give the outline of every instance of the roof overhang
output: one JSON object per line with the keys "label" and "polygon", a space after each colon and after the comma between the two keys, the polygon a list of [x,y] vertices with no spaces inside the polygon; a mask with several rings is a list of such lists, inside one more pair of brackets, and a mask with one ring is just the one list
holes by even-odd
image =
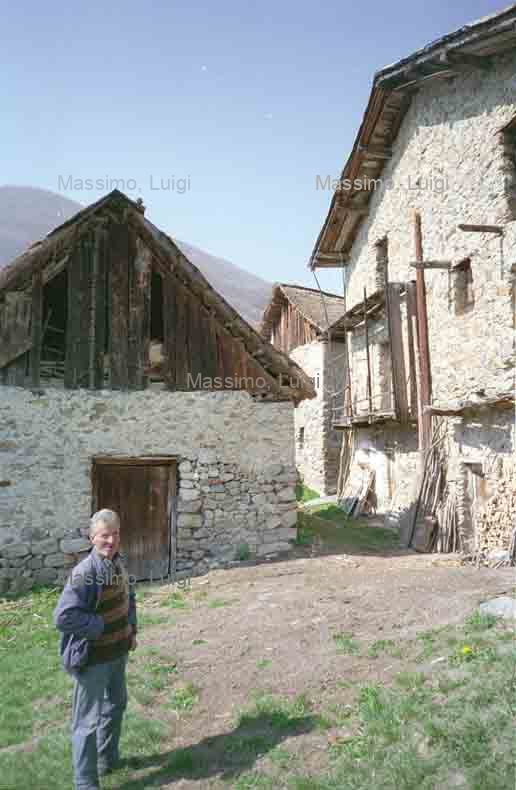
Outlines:
{"label": "roof overhang", "polygon": [[516,48],[516,3],[503,11],[479,20],[441,38],[394,64],[384,68],[375,74],[368,104],[351,153],[340,177],[340,186],[334,193],[327,216],[318,237],[308,265],[310,269],[343,267],[347,263],[352,246],[361,224],[368,213],[369,203],[392,151],[393,145],[414,93],[428,82],[451,78],[465,71],[491,68],[491,57]]}

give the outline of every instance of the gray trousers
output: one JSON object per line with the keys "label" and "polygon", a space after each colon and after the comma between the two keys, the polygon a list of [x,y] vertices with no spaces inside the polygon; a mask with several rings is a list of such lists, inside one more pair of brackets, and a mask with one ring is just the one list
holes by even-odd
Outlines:
{"label": "gray trousers", "polygon": [[76,790],[99,790],[99,772],[115,764],[119,757],[119,742],[123,716],[127,703],[126,674],[127,654],[113,661],[87,667],[75,678],[73,694],[72,713],[72,747],[75,784]]}

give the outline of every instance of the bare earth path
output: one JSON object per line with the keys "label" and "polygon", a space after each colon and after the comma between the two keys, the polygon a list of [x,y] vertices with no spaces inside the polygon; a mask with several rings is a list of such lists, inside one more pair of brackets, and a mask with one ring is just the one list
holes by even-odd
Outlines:
{"label": "bare earth path", "polygon": [[[331,704],[338,690],[340,703],[354,683],[388,682],[394,673],[418,668],[409,650],[405,655],[402,647],[422,632],[449,624],[460,624],[483,600],[512,590],[514,582],[514,569],[493,570],[459,565],[439,556],[402,553],[393,556],[343,555],[311,556],[309,551],[298,550],[300,556],[287,561],[210,573],[206,578],[194,579],[186,596],[187,608],[169,610],[161,605],[171,591],[170,585],[149,587],[141,610],[151,616],[165,612],[175,622],[150,625],[144,628],[140,642],[141,653],[129,671],[136,671],[147,650],[155,650],[176,660],[182,682],[191,683],[199,689],[199,699],[190,712],[179,716],[163,712],[155,704],[153,712],[170,728],[166,744],[166,757],[185,747],[211,754],[209,770],[168,780],[157,756],[118,787],[221,788],[235,785],[216,743],[235,731],[238,712],[249,706],[254,691],[290,698],[304,693],[319,713]],[[332,734],[315,730],[282,740],[281,747],[302,758],[302,769],[306,774],[324,767],[322,755]],[[391,640],[401,647],[401,656],[368,657],[367,648],[377,640]],[[354,655],[336,650],[336,635],[345,633],[361,648]],[[247,770],[259,770],[261,757],[255,755]]]}

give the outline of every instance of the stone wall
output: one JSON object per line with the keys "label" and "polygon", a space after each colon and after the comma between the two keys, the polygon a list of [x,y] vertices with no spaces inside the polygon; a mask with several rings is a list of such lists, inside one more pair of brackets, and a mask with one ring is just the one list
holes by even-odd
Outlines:
{"label": "stone wall", "polygon": [[465,417],[448,418],[448,482],[456,491],[459,532],[463,534],[467,542],[466,548],[474,550],[478,536],[475,532],[475,524],[483,499],[486,503],[497,489],[498,481],[511,478],[514,470],[514,456],[516,445],[514,411],[510,408],[505,410],[493,408],[480,411],[476,414]]}
{"label": "stone wall", "polygon": [[361,474],[360,469],[369,467],[375,470],[375,500],[377,513],[386,513],[388,526],[395,526],[400,517],[409,507],[413,499],[413,490],[418,458],[417,445],[417,431],[409,426],[403,429],[399,426],[385,426],[377,425],[370,428],[355,428],[355,452],[350,472],[352,477]]}
{"label": "stone wall", "polygon": [[341,439],[340,433],[332,429],[333,409],[335,403],[342,403],[343,398],[342,391],[345,368],[342,365],[343,348],[341,343],[318,341],[295,348],[290,355],[316,383],[317,398],[303,401],[295,410],[296,462],[298,471],[305,484],[323,495],[328,495],[336,492]]}
{"label": "stone wall", "polygon": [[256,402],[245,393],[92,392],[48,389],[42,396],[21,388],[1,387],[0,392],[0,591],[26,589],[34,583],[55,583],[60,570],[74,562],[85,545],[84,537],[92,507],[92,459],[96,456],[131,457],[159,455],[178,459],[178,569],[194,575],[227,561],[244,550],[258,556],[271,556],[289,548],[289,540],[295,537],[296,509],[294,486],[296,481],[293,404]]}
{"label": "stone wall", "polygon": [[[414,210],[421,212],[424,256],[426,260],[450,260],[455,263],[470,257],[471,272],[467,298],[461,292],[463,274],[436,270],[426,272],[431,360],[434,399],[444,401],[465,398],[482,389],[486,396],[512,388],[514,371],[513,336],[513,284],[510,278],[511,265],[516,261],[516,224],[509,204],[503,143],[499,130],[516,115],[516,55],[506,54],[495,59],[495,66],[489,73],[478,69],[454,78],[424,85],[414,97],[394,145],[393,155],[383,171],[383,187],[377,189],[371,201],[368,216],[363,222],[352,249],[348,275],[347,303],[350,307],[362,300],[364,285],[371,294],[376,284],[375,243],[386,235],[388,239],[389,279],[403,281],[415,279],[415,269],[409,266],[414,259]],[[504,239],[493,235],[465,233],[458,230],[459,223],[504,225]]]}

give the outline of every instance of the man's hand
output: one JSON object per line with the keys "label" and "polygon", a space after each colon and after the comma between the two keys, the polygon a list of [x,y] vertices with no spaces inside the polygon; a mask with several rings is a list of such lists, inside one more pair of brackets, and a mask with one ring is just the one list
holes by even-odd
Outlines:
{"label": "man's hand", "polygon": [[133,631],[129,638],[129,651],[133,651],[136,649],[137,645],[136,633]]}

